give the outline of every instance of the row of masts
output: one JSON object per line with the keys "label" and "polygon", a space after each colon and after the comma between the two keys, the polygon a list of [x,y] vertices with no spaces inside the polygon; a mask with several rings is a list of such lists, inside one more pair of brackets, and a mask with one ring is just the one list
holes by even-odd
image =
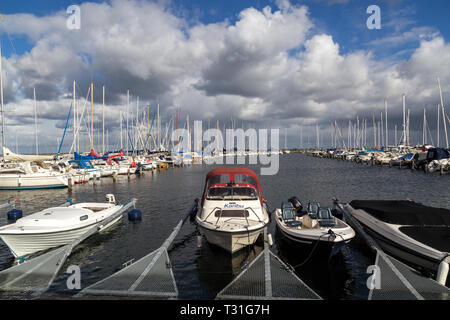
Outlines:
{"label": "row of masts", "polygon": [[[139,96],[136,100],[136,116],[134,124],[130,116],[130,93],[127,89],[125,146],[123,142],[123,113],[120,109],[120,150],[125,147],[127,151],[131,149],[136,150],[140,148],[150,150],[150,142],[152,137],[155,151],[169,150],[169,127],[179,128],[181,117],[180,111],[176,110],[176,119],[173,125],[173,116],[166,126],[164,138],[161,132],[161,123],[159,102],[156,107],[156,134],[152,136],[150,125],[150,109],[148,103],[144,119],[146,119],[146,133],[142,136],[143,126],[139,121]],[[348,120],[347,140],[344,136],[343,119],[339,124],[337,120],[330,122],[331,142],[331,147],[352,148],[361,148],[369,145],[368,136],[368,119],[356,117],[356,121]],[[90,125],[88,131],[90,143],[90,149],[94,149],[94,86],[91,82],[81,114],[77,104],[76,93],[76,82],[73,80],[73,142],[69,154],[73,151],[80,151],[80,132],[88,95],[91,99]],[[373,147],[389,147],[388,114],[388,103],[385,99],[384,117],[381,111],[379,121],[376,121],[374,112],[372,115]],[[400,139],[397,139],[397,125],[394,126],[395,146],[411,146],[410,131],[410,109],[406,110],[406,95],[402,94],[403,109],[402,118],[402,131]],[[440,118],[442,117],[445,141],[445,147],[449,147],[447,128],[446,122],[450,120],[445,111],[441,84],[438,76],[437,81],[440,97],[440,103],[437,108],[436,146],[440,146]],[[2,66],[2,61],[0,57],[0,93],[2,128],[2,146],[5,146],[5,123]],[[422,138],[422,144],[428,144],[428,137],[430,137],[431,143],[434,144],[427,119],[427,113],[424,107],[423,115]],[[106,153],[105,142],[105,86],[102,86],[102,138],[101,149],[102,153]],[[39,155],[36,91],[33,87],[33,92],[35,123],[35,153]],[[321,136],[318,122],[316,122],[316,147],[320,150],[321,142]],[[303,148],[303,126],[300,126],[300,147]],[[192,132],[188,115],[187,114],[185,128]],[[285,128],[284,147],[287,148],[287,130]],[[231,118],[231,129],[235,129],[235,121]],[[219,129],[219,120],[216,120],[216,129]],[[134,133],[131,132],[130,127],[134,128]],[[208,120],[208,130],[211,125]],[[192,141],[189,142],[192,151]],[[242,121],[242,130],[245,125]],[[224,133],[226,128],[224,123]]]}
{"label": "row of masts", "polygon": [[[345,138],[344,129],[344,120],[339,121],[335,120],[330,122],[330,144],[331,148],[361,148],[370,146],[376,148],[393,146],[389,142],[388,113],[388,103],[385,99],[384,108],[384,114],[380,111],[380,116],[377,121],[375,112],[372,113],[372,119],[365,118],[361,119],[357,116],[354,121],[348,119],[347,134]],[[399,139],[397,134],[398,130],[398,126],[394,124],[394,146],[401,146],[406,147],[412,145],[410,133],[411,129],[410,126],[411,110],[406,108],[406,94],[402,94],[402,104],[403,108],[402,115],[401,135]],[[440,103],[437,107],[437,112],[436,147],[441,146],[440,140],[441,132],[440,134],[441,121],[444,131],[445,143],[445,147],[449,148],[447,128],[447,122],[450,123],[450,119],[445,110],[444,105],[441,86],[439,76],[437,80],[440,96]],[[427,145],[430,137],[432,146],[434,143],[427,117],[427,111],[424,107],[423,114],[422,137],[422,145]],[[320,127],[318,121],[316,121],[315,130],[315,145],[318,150],[323,145]],[[303,137],[303,127],[301,124],[299,133],[300,137],[300,149],[304,148]],[[368,123],[371,119],[372,130],[372,141],[369,141],[368,132],[369,128]],[[287,132],[285,130],[285,146]],[[307,146],[310,147],[309,136]]]}

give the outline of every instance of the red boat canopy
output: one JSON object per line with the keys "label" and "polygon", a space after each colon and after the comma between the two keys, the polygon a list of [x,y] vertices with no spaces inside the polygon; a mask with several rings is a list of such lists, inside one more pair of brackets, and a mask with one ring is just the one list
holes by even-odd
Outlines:
{"label": "red boat canopy", "polygon": [[233,167],[222,167],[211,170],[207,175],[205,183],[205,188],[203,198],[205,197],[207,189],[210,186],[219,183],[226,183],[233,182],[236,184],[249,184],[254,186],[258,193],[259,198],[262,205],[263,200],[262,196],[260,183],[257,174],[252,170],[247,168]]}

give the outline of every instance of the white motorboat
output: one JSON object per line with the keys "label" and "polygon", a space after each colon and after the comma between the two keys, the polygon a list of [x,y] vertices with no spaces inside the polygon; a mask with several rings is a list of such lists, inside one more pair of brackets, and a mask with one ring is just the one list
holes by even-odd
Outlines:
{"label": "white motorboat", "polygon": [[[108,202],[104,203],[80,203],[71,205],[67,207],[51,207],[18,219],[15,223],[0,227],[0,237],[9,248],[16,258],[27,256],[37,252],[70,243],[82,235],[94,226],[99,224],[106,219],[121,210],[124,205],[117,205],[113,195],[107,195]],[[121,219],[123,215],[119,215],[117,218],[107,224],[102,230],[112,225]]]}
{"label": "white motorboat", "polygon": [[429,207],[412,201],[355,200],[344,206],[344,207],[362,226],[367,233],[374,238],[383,250],[411,264],[420,269],[437,273],[440,263],[450,257],[450,209]]}
{"label": "white motorboat", "polygon": [[227,167],[210,170],[207,176],[201,204],[196,216],[196,222],[209,243],[216,245],[232,253],[255,243],[262,232],[264,227],[269,223],[269,214],[261,193],[261,189],[258,177],[252,170],[243,168]]}
{"label": "white motorboat", "polygon": [[22,162],[10,167],[5,167],[0,169],[0,189],[7,190],[30,189],[65,188],[63,187],[68,187],[68,175],[66,174],[50,170],[44,169],[36,165],[31,165],[30,162]]}
{"label": "white motorboat", "polygon": [[309,203],[306,211],[302,211],[303,207],[297,197],[293,197],[287,201],[282,203],[281,209],[276,209],[274,218],[278,228],[283,236],[293,242],[294,244],[320,246],[319,250],[324,252],[328,255],[336,244],[348,243],[355,235],[354,230],[346,223],[331,214],[331,210],[325,207],[321,207],[319,202],[313,202]]}

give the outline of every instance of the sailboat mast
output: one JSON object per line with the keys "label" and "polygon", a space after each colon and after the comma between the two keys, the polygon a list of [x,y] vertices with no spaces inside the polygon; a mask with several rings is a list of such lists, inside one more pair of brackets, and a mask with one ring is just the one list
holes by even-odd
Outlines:
{"label": "sailboat mast", "polygon": [[149,129],[150,131],[149,126],[149,104],[147,104],[147,136],[146,149],[149,149],[148,145],[149,143],[149,137],[150,133]]}
{"label": "sailboat mast", "polygon": [[439,147],[440,145],[440,106],[438,103],[437,114],[437,143],[436,147]]}
{"label": "sailboat mast", "polygon": [[380,112],[380,130],[381,128],[380,134],[381,138],[380,143],[380,147],[381,147],[385,146],[384,133],[384,127],[383,114],[384,113]]}
{"label": "sailboat mast", "polygon": [[407,144],[407,140],[406,123],[406,95],[404,94],[402,95],[403,107],[403,145],[406,146]]}
{"label": "sailboat mast", "polygon": [[425,141],[426,129],[426,110],[424,107],[423,120],[423,124],[422,141],[422,145],[425,145]]}
{"label": "sailboat mast", "polygon": [[158,102],[157,107],[157,116],[158,132],[158,140],[157,138],[158,144],[158,149],[156,150],[160,151],[161,149],[161,141],[160,128],[161,130],[160,124],[161,126],[160,121],[159,104]]}
{"label": "sailboat mast", "polygon": [[36,96],[36,92],[35,88],[33,88],[34,102],[35,121],[35,137],[36,155],[38,155],[39,154],[38,149],[38,132],[37,117],[37,113]]}
{"label": "sailboat mast", "polygon": [[91,132],[90,141],[90,145],[91,151],[93,148],[93,82],[91,82]]}
{"label": "sailboat mast", "polygon": [[2,67],[2,60],[1,43],[0,45],[0,94],[1,108],[2,128],[2,156],[3,162],[5,162],[5,158],[4,151],[3,151],[5,147],[5,124],[4,109],[4,105],[3,86]]}
{"label": "sailboat mast", "polygon": [[104,113],[105,95],[105,86],[103,86],[102,89],[102,154],[106,153],[105,152],[105,136],[104,119]]}
{"label": "sailboat mast", "polygon": [[407,118],[407,146],[410,146],[410,109],[408,109]]}
{"label": "sailboat mast", "polygon": [[442,90],[440,82],[440,78],[438,76],[437,78],[438,86],[440,94],[440,99],[442,111],[443,122],[444,126],[444,130],[446,142],[446,148],[450,147],[449,146],[447,131],[445,115],[445,112],[443,100]]}
{"label": "sailboat mast", "polygon": [[387,104],[387,100],[385,100],[385,146],[387,147],[389,146],[388,131],[388,117]]}
{"label": "sailboat mast", "polygon": [[376,130],[375,117],[373,112],[373,144],[375,149],[377,145],[376,136]]}
{"label": "sailboat mast", "polygon": [[75,95],[76,83],[74,79],[73,84],[73,115],[74,119],[73,124],[73,139],[74,151],[77,151],[76,146],[76,109],[76,99]]}
{"label": "sailboat mast", "polygon": [[129,90],[127,90],[127,99],[126,118],[126,153],[128,156],[129,144]]}

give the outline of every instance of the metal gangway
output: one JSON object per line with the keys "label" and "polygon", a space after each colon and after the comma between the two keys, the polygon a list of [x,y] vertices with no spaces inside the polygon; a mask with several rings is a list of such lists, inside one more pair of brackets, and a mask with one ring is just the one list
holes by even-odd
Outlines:
{"label": "metal gangway", "polygon": [[133,263],[126,266],[122,269],[112,275],[89,286],[79,292],[75,297],[88,296],[108,296],[131,297],[140,297],[166,299],[173,299],[178,297],[178,291],[168,253],[169,248],[180,231],[184,223],[196,207],[196,204],[193,209],[180,220],[170,235],[159,248],[155,250]]}
{"label": "metal gangway", "polygon": [[[416,270],[410,267],[385,253],[380,247],[375,240],[366,233],[361,225],[352,215],[349,211],[347,206],[336,202],[335,204],[343,214],[346,220],[352,224],[352,225],[363,238],[367,244],[376,254],[374,273],[370,280],[370,291],[368,295],[368,300],[450,300],[450,289],[447,287],[432,279],[424,276]],[[377,275],[380,283],[376,284]],[[378,272],[378,275],[374,274]]]}
{"label": "metal gangway", "polygon": [[264,249],[249,265],[246,270],[240,274],[229,284],[221,291],[217,294],[216,299],[247,300],[321,300],[322,298],[310,288],[288,267],[269,249],[269,243],[268,239],[267,228],[264,228]]}
{"label": "metal gangway", "polygon": [[[126,204],[117,212],[100,223],[94,226],[81,236],[71,243],[52,250],[36,257],[32,258],[0,272],[0,291],[17,292],[26,293],[34,297],[36,297],[47,291],[53,282],[60,269],[75,247],[89,237],[102,230],[131,207],[135,206],[137,199],[133,199]],[[70,199],[62,205],[66,207],[73,204],[73,200]]]}

